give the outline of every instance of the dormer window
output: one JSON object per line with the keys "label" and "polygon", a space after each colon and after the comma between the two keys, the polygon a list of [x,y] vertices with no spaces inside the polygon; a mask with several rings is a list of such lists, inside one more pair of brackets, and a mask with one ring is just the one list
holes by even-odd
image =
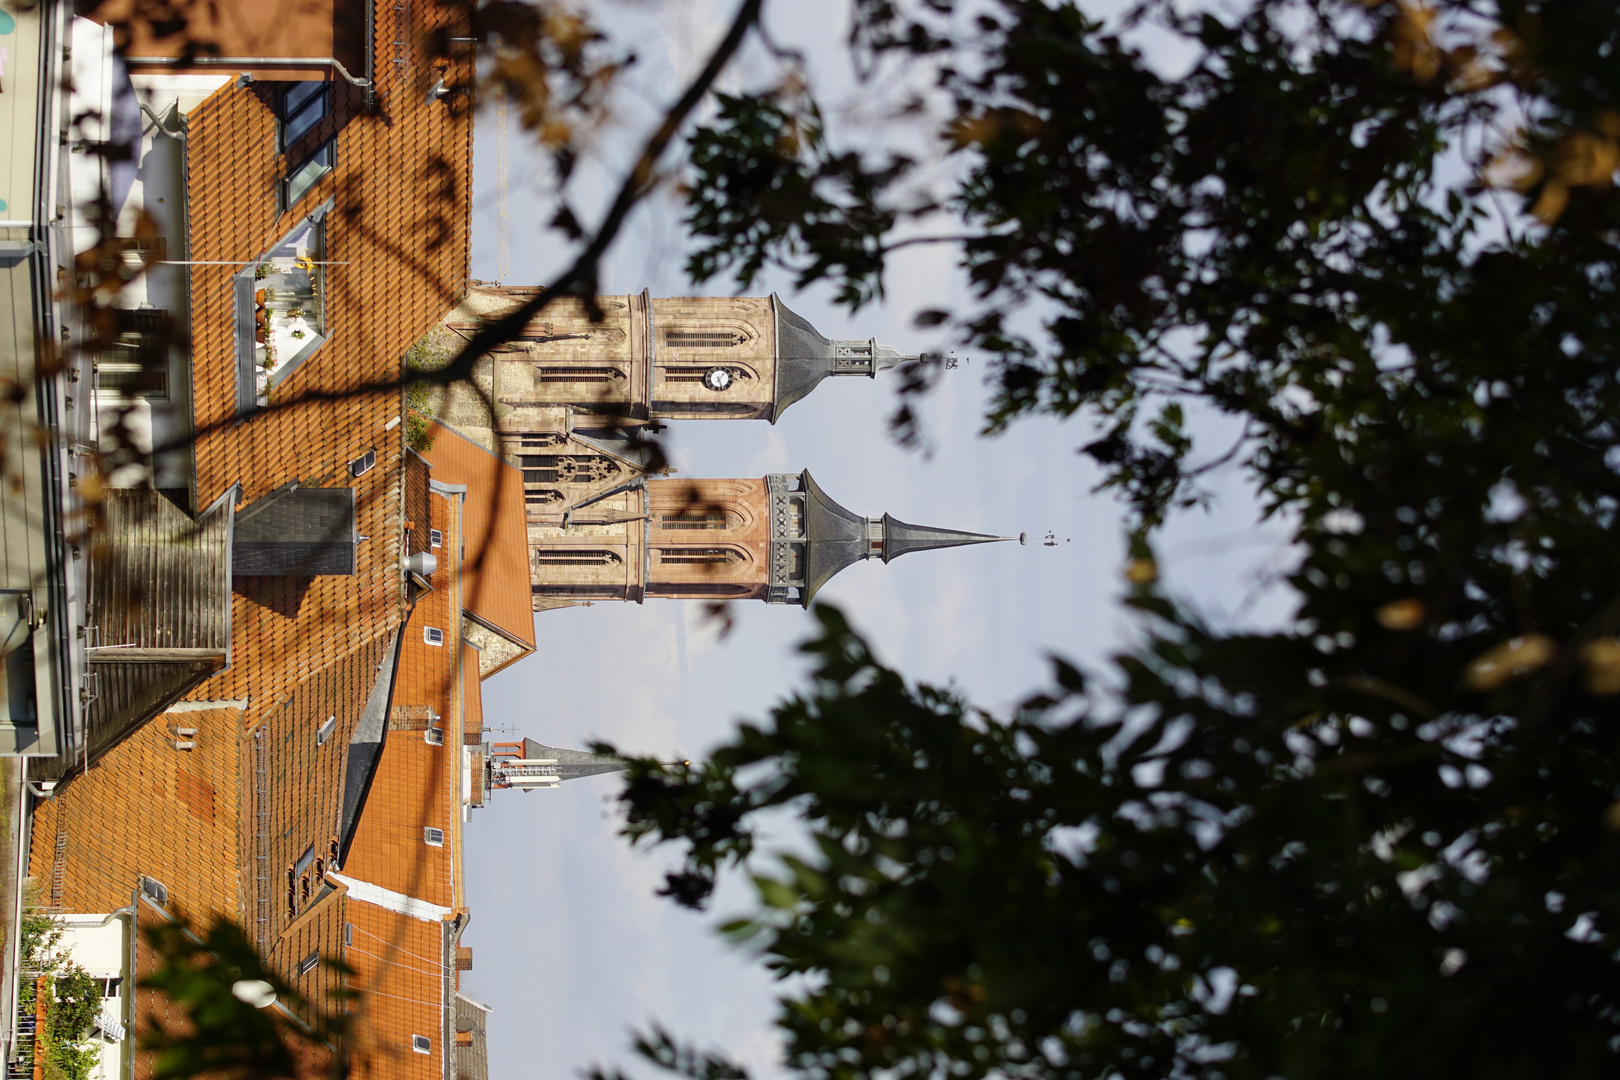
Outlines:
{"label": "dormer window", "polygon": [[318,351],[325,341],[325,249],[322,219],[332,200],[327,200],[258,259],[248,264],[237,274],[234,285],[238,367],[238,413],[245,416],[269,404],[275,388]]}

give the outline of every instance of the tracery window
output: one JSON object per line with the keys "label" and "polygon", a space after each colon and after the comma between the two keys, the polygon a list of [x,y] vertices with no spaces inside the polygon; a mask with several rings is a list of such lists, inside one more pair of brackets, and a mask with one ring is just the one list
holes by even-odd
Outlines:
{"label": "tracery window", "polygon": [[519,454],[519,466],[523,471],[525,484],[548,484],[559,483],[592,484],[616,475],[620,470],[619,465],[606,457],[596,456],[570,456]]}

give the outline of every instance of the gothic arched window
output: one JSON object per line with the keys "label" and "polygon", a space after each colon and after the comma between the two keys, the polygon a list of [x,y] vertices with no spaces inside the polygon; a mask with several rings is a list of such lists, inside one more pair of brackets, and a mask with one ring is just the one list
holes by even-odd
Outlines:
{"label": "gothic arched window", "polygon": [[601,382],[609,382],[623,380],[626,376],[620,368],[608,366],[538,366],[534,368],[533,378],[536,383]]}
{"label": "gothic arched window", "polygon": [[734,523],[731,516],[720,510],[695,510],[659,514],[658,527],[664,530],[697,530],[724,529],[733,527]]}
{"label": "gothic arched window", "polygon": [[621,563],[622,559],[616,552],[603,549],[561,548],[542,548],[535,551],[534,558],[536,566],[607,566]]}
{"label": "gothic arched window", "polygon": [[729,547],[714,547],[708,548],[690,547],[657,549],[658,559],[661,564],[712,565],[718,566],[746,561],[747,556],[737,549]]}
{"label": "gothic arched window", "polygon": [[747,341],[747,335],[739,331],[720,328],[697,330],[665,330],[663,336],[665,344],[670,347],[712,349],[733,347],[743,344]]}

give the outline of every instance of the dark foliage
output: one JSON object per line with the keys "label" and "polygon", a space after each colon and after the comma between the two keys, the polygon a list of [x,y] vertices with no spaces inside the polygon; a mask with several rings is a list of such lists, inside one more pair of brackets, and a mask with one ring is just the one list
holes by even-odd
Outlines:
{"label": "dark foliage", "polygon": [[[995,365],[992,430],[1034,410],[1077,416],[1091,432],[1076,439],[1134,511],[1132,601],[1147,639],[1118,658],[1102,692],[1060,662],[1053,688],[999,719],[878,665],[837,613],[822,609],[815,684],[697,766],[637,765],[625,793],[631,838],[680,844],[688,856],[666,892],[701,906],[720,867],[742,862],[758,873],[758,910],[730,929],[794,982],[779,1015],[797,1075],[1137,1077],[1610,1076],[1620,1062],[1615,936],[1620,922],[1620,603],[1612,579],[1620,488],[1620,339],[1615,328],[1620,21],[1597,3],[1261,3],[1245,14],[1183,16],[1155,2],[1106,27],[1073,6],[1002,0],[961,13],[948,3],[859,3],[853,46],[866,64],[931,63],[952,109],[941,135],[962,167],[948,200],[968,225],[959,247],[978,300],[942,323]],[[886,235],[849,239],[813,226],[858,190],[866,222],[909,219],[886,159],[853,188],[831,134],[785,139],[794,108],[732,107],[694,138],[697,189],[737,191],[750,220],[710,199],[694,201],[695,271],[751,274],[776,261],[861,300],[880,288]],[[1297,619],[1276,634],[1203,627],[1153,585],[1152,534],[1167,514],[1200,498],[1199,473],[1217,458],[1236,461],[1298,544]],[[816,855],[759,864],[753,815],[787,807],[812,829]],[[1190,53],[1185,73],[1170,78],[1142,58],[1129,31],[1149,26]],[[1237,446],[1202,447],[1183,416],[1187,405],[1233,418]],[[652,1057],[688,1076],[709,1061]]]}

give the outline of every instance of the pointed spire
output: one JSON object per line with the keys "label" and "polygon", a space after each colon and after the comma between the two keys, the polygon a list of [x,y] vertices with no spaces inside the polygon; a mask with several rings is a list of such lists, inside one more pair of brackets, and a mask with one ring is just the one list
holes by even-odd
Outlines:
{"label": "pointed spire", "polygon": [[514,788],[524,790],[558,787],[563,781],[621,771],[628,768],[628,762],[616,756],[549,746],[526,738],[519,742],[491,743],[486,761],[486,786],[491,789]]}
{"label": "pointed spire", "polygon": [[882,559],[886,563],[908,552],[1001,541],[1017,541],[1022,545],[1025,541],[1024,533],[1016,537],[981,534],[909,524],[885,514],[882,519],[883,533]]}
{"label": "pointed spire", "polygon": [[800,474],[774,474],[766,477],[770,500],[770,562],[767,602],[786,603],[797,588],[799,601],[807,608],[820,588],[841,570],[857,562],[880,557],[885,563],[909,552],[1009,540],[1025,541],[1025,536],[1005,537],[912,525],[886,515],[881,518],[867,518],[852,513],[825,494],[807,472]]}

